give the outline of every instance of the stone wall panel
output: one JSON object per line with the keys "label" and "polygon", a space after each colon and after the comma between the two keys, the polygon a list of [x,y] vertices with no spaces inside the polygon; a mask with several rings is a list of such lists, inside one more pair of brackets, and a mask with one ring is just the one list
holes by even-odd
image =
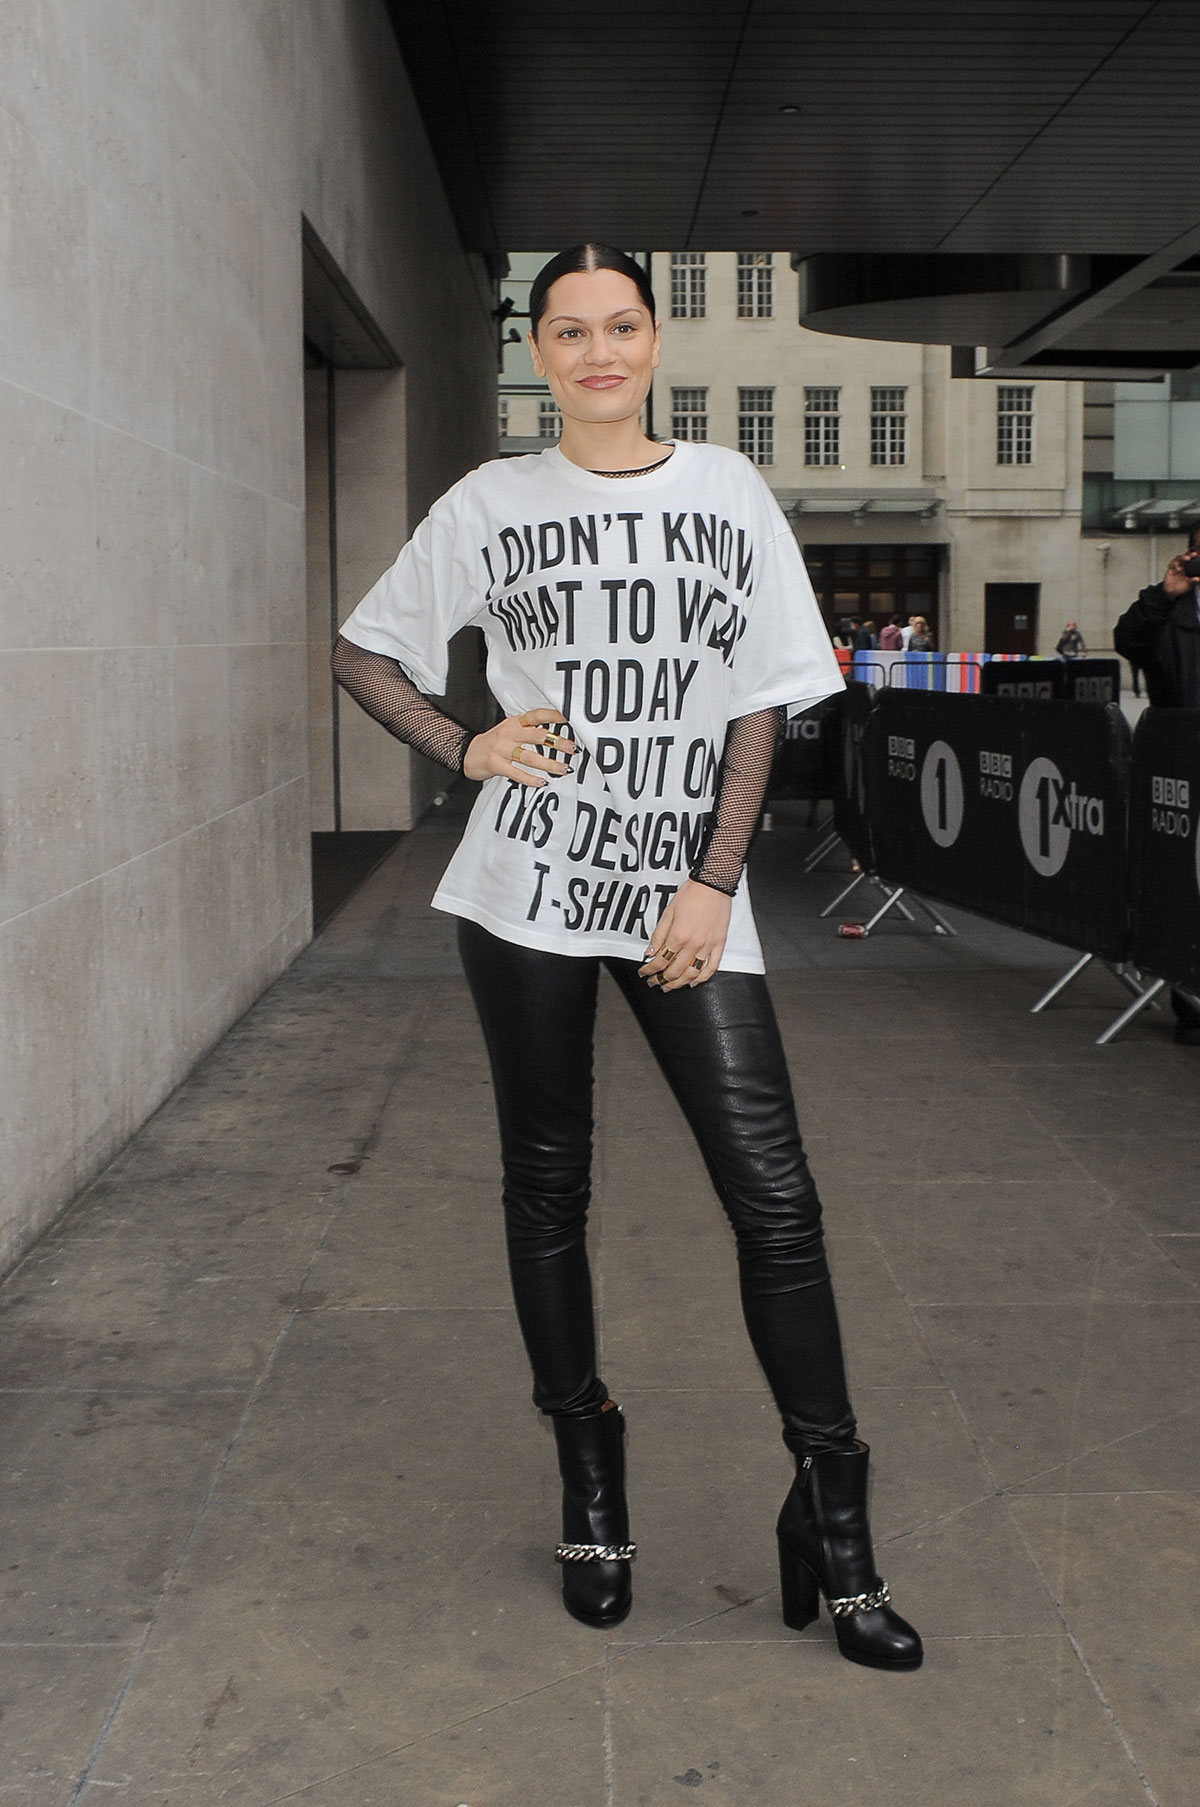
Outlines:
{"label": "stone wall panel", "polygon": [[[0,1212],[0,1267],[15,1258],[296,953],[311,933],[309,689],[329,651],[311,638],[306,592],[302,227],[305,213],[405,367],[388,379],[399,402],[363,455],[356,486],[372,503],[340,545],[350,583],[388,561],[431,496],[493,450],[494,336],[478,274],[459,246],[382,0],[10,0],[0,12],[0,442],[6,479],[0,488],[0,974],[8,1009],[0,1059],[6,1193]],[[409,755],[363,720],[364,758],[384,799],[409,809]]]}

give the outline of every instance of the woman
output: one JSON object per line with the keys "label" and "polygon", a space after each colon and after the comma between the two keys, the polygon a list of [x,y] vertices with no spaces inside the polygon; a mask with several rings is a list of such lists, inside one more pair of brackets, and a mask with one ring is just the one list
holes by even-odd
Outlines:
{"label": "woman", "polygon": [[[616,1625],[630,1611],[632,1557],[624,1490],[624,1421],[597,1373],[585,1231],[589,1191],[593,1036],[599,966],[605,965],[627,1000],[693,1128],[736,1236],[745,1319],[799,1467],[777,1525],[785,1621],[801,1629],[826,1595],[843,1655],[878,1668],[916,1668],[920,1639],[892,1610],[874,1565],[866,1513],[867,1448],[855,1438],[815,1191],[805,1160],[742,871],[785,713],[840,689],[841,680],[791,531],[752,465],[724,447],[649,441],[638,420],[660,352],[654,301],[643,269],[619,250],[583,245],[551,259],[531,286],[529,347],[563,415],[561,442],[539,455],[488,463],[452,487],[345,625],[334,654],[335,674],[363,706],[402,740],[484,786],[433,902],[460,917],[460,950],[491,1058],[501,1141],[506,1234],[517,1315],[533,1370],[535,1404],[553,1420],[563,1488],[563,1598],[569,1612],[590,1626]],[[445,689],[447,640],[468,621],[484,628],[490,683],[506,718],[476,735],[425,699]]]}
{"label": "woman", "polygon": [[913,619],[913,630],[908,643],[907,652],[912,653],[925,653],[934,651],[934,641],[927,619],[921,615]]}

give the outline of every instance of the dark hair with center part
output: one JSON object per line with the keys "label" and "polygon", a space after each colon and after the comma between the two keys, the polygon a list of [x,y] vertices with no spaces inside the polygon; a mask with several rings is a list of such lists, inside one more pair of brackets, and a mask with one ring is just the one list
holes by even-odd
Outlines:
{"label": "dark hair with center part", "polygon": [[630,255],[613,247],[590,244],[584,244],[563,250],[550,259],[537,274],[530,288],[529,309],[531,331],[536,340],[540,321],[546,309],[549,289],[563,275],[600,270],[612,270],[626,276],[634,283],[640,300],[649,312],[652,322],[656,319],[655,299],[645,269]]}

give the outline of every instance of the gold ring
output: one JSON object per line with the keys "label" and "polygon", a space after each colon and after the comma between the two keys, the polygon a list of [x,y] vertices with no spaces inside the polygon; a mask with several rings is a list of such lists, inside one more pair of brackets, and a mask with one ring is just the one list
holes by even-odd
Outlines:
{"label": "gold ring", "polygon": [[522,742],[513,748],[510,758],[512,764],[523,764],[522,753],[526,750]]}
{"label": "gold ring", "polygon": [[706,960],[702,958],[696,957],[691,964],[693,968],[697,970],[702,970],[706,964]]}
{"label": "gold ring", "polygon": [[669,963],[677,957],[676,952],[677,951],[665,946],[661,951],[661,957]]}
{"label": "gold ring", "polygon": [[560,745],[559,737],[551,733],[548,733],[542,738],[541,745],[547,748],[554,749]]}

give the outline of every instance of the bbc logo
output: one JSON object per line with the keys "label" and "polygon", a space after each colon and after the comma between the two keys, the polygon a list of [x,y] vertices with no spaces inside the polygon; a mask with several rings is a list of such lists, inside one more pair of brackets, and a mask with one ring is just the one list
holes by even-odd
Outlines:
{"label": "bbc logo", "polygon": [[1181,809],[1190,809],[1190,785],[1187,779],[1153,775],[1152,780],[1152,802],[1157,805]]}

